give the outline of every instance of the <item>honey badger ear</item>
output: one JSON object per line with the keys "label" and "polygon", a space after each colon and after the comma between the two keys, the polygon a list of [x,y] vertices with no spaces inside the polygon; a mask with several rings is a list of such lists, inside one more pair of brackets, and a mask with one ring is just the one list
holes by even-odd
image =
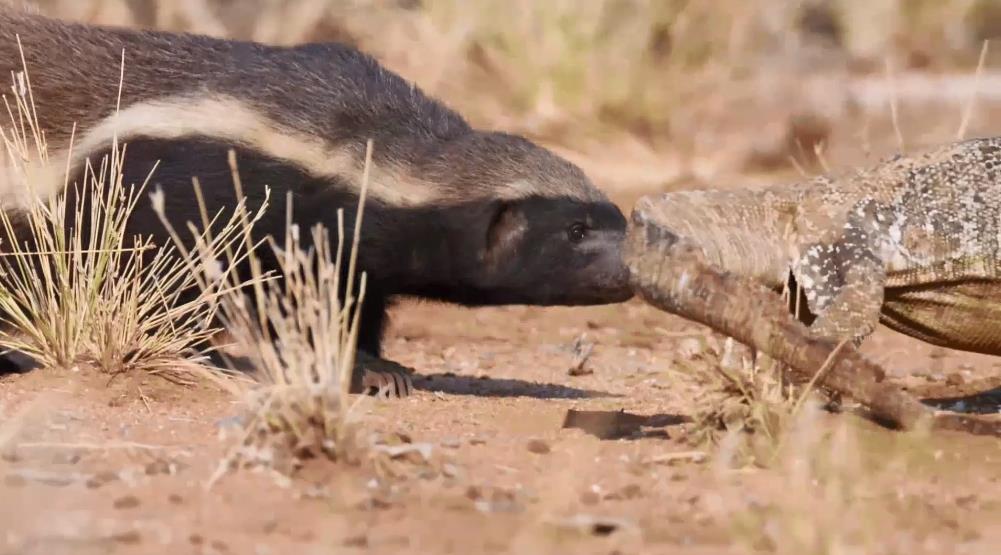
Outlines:
{"label": "honey badger ear", "polygon": [[495,262],[516,247],[527,230],[528,224],[527,218],[521,209],[514,203],[503,202],[497,205],[489,224],[486,237],[485,256],[488,262]]}

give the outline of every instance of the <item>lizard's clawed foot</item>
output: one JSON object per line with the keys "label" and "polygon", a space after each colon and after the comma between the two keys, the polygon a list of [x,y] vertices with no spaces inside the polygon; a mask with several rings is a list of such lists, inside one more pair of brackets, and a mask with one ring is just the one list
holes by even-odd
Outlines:
{"label": "lizard's clawed foot", "polygon": [[371,394],[383,398],[401,398],[410,396],[414,390],[412,375],[414,371],[409,368],[392,361],[375,357],[359,351],[357,355],[350,391],[352,393],[360,393]]}

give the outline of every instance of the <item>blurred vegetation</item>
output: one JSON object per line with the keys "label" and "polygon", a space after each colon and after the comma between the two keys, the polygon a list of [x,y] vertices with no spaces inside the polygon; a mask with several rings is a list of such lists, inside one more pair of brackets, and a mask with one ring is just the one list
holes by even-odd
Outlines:
{"label": "blurred vegetation", "polygon": [[[854,76],[883,73],[889,60],[896,69],[932,72],[974,69],[983,41],[1001,34],[1001,0],[307,0],[36,0],[43,12],[71,19],[190,31],[283,44],[336,39],[361,47],[432,94],[438,95],[475,121],[557,141],[580,133],[596,137],[623,131],[650,143],[682,137],[692,141],[706,117],[697,109],[720,96],[748,90],[763,79],[771,83],[785,82],[788,91],[801,77],[822,72]],[[716,101],[715,113],[730,117],[739,109],[751,109],[745,100]]]}

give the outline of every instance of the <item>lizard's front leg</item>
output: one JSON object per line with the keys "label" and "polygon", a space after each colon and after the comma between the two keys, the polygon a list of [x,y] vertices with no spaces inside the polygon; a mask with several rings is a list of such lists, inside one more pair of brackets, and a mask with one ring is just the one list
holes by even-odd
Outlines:
{"label": "lizard's front leg", "polygon": [[[877,327],[884,296],[885,269],[883,264],[870,249],[856,243],[839,242],[832,245],[816,245],[806,250],[805,254],[793,264],[792,273],[806,300],[807,309],[816,316],[808,326],[812,336],[837,344],[849,340],[856,349]],[[793,374],[793,381],[802,383],[805,376]],[[831,392],[834,403],[840,403],[838,392]],[[799,297],[800,291],[790,291],[793,296]],[[795,314],[796,319],[801,319],[799,314]]]}
{"label": "lizard's front leg", "polygon": [[876,329],[884,299],[884,286],[886,278],[885,264],[878,252],[889,232],[881,227],[888,217],[874,200],[863,200],[849,211],[845,222],[836,236],[828,236],[826,240],[800,246],[800,256],[794,261],[792,270],[798,284],[802,285],[809,309],[818,316],[809,328],[815,336],[839,342],[848,338],[857,347]]}
{"label": "lizard's front leg", "polygon": [[867,263],[851,266],[846,273],[846,282],[829,302],[822,308],[809,329],[814,336],[840,341],[848,338],[857,348],[870,335],[874,332],[878,324],[884,296],[882,265]]}
{"label": "lizard's front leg", "polygon": [[877,328],[884,299],[885,267],[883,263],[869,246],[854,241],[840,241],[830,245],[815,245],[805,250],[804,255],[794,262],[792,269],[797,285],[801,286],[807,302],[807,307],[816,317],[809,326],[810,333],[815,337],[838,343],[847,339],[857,348]]}

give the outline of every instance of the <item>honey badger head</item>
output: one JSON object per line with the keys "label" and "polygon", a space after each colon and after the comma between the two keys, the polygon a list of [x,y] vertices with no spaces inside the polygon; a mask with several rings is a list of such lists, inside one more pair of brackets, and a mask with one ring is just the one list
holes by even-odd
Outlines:
{"label": "honey badger head", "polygon": [[468,304],[588,305],[621,302],[633,296],[628,284],[628,273],[620,255],[627,221],[621,211],[600,192],[577,166],[523,138],[502,133],[474,132],[448,142],[433,156],[425,170],[456,198],[475,198],[462,208],[476,218],[444,218],[468,227],[447,235],[463,238],[458,248],[475,252],[476,264],[461,269],[458,281],[463,284],[454,300]]}
{"label": "honey badger head", "polygon": [[491,304],[522,303],[545,305],[576,305],[599,304],[625,301],[632,296],[627,279],[627,271],[621,260],[621,247],[624,236],[625,220],[619,209],[609,202],[585,201],[571,198],[533,196],[520,199],[498,202],[488,228],[483,252],[484,263],[478,276],[478,284],[485,289],[484,301]]}

